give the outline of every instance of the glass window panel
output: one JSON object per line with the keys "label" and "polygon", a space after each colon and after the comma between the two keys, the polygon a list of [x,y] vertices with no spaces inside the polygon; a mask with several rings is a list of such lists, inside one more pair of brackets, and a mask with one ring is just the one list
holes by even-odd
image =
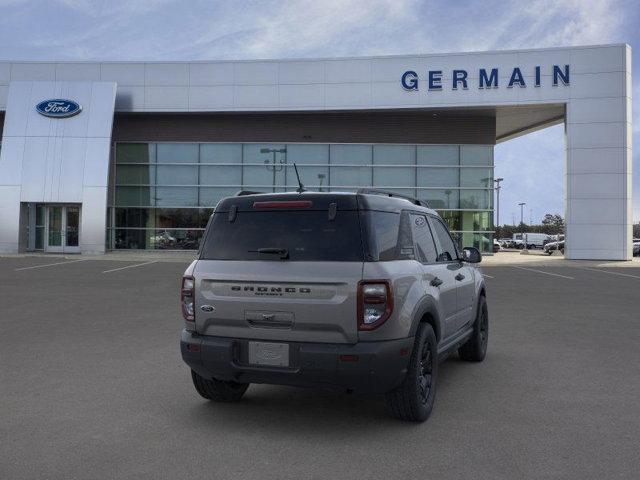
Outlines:
{"label": "glass window panel", "polygon": [[[415,186],[415,168],[406,168],[402,167],[398,168],[386,167],[374,167],[373,171],[374,177],[374,186],[385,187],[411,187]],[[405,190],[409,194],[413,194],[413,190]]]}
{"label": "glass window panel", "polygon": [[159,143],[157,146],[157,163],[198,163],[199,149],[199,145],[195,143]]}
{"label": "glass window panel", "polygon": [[[244,187],[260,189],[267,191],[271,190],[276,186],[284,186],[286,154],[282,152],[261,152],[261,150],[280,150],[284,149],[284,145],[280,144],[244,144],[244,152],[243,183]],[[246,164],[259,164],[248,166]]]}
{"label": "glass window panel", "polygon": [[333,165],[368,165],[372,164],[372,160],[373,150],[371,145],[350,145],[337,144],[333,145],[330,145],[330,163]]}
{"label": "glass window panel", "polygon": [[112,233],[114,241],[114,248],[119,249],[144,249],[149,248],[150,242],[150,238],[155,231],[153,230],[140,230],[118,229],[113,229]]}
{"label": "glass window panel", "polygon": [[441,217],[445,222],[450,230],[461,230],[461,213],[463,212],[457,211],[437,211]]}
{"label": "glass window panel", "polygon": [[35,225],[38,226],[44,226],[45,224],[45,207],[42,205],[36,205]]}
{"label": "glass window panel", "polygon": [[375,145],[373,148],[373,164],[390,165],[415,165],[415,151],[416,149],[414,145]]}
{"label": "glass window panel", "polygon": [[418,198],[426,201],[430,208],[435,209],[455,209],[459,208],[459,191],[454,189],[433,190],[429,189],[418,190]]}
{"label": "glass window panel", "polygon": [[459,165],[459,146],[455,145],[429,145],[425,146],[419,145],[417,148],[417,165]]}
{"label": "glass window panel", "polygon": [[153,206],[154,204],[155,187],[139,187],[117,186],[115,190],[115,202],[116,206]]}
{"label": "glass window panel", "polygon": [[166,165],[161,166],[157,166],[156,185],[198,185],[198,166],[180,166],[172,165],[168,166]]}
{"label": "glass window panel", "polygon": [[155,203],[157,206],[178,207],[198,206],[198,187],[156,187],[156,194]]}
{"label": "glass window panel", "polygon": [[38,250],[43,250],[44,248],[44,227],[42,226],[36,226],[35,231],[35,249]]}
{"label": "glass window panel", "polygon": [[151,165],[120,165],[116,167],[116,185],[153,185],[155,182],[155,166]]}
{"label": "glass window panel", "polygon": [[199,227],[199,209],[156,209],[155,214],[156,228],[195,228]]}
{"label": "glass window panel", "polygon": [[233,185],[238,186],[238,191],[242,181],[242,168],[239,164],[238,166],[200,166],[200,185]]}
{"label": "glass window panel", "polygon": [[[306,167],[298,165],[298,170],[301,181],[305,186],[316,191],[321,186],[327,192],[328,176],[328,167]],[[288,165],[286,182],[289,190],[296,188],[298,185],[295,170],[293,165]]]}
{"label": "glass window panel", "polygon": [[493,212],[489,211],[469,212],[460,212],[460,226],[455,230],[472,231],[489,231],[493,230],[493,226],[492,222],[493,218]]}
{"label": "glass window panel", "polygon": [[460,239],[459,242],[462,247],[474,247],[479,249],[483,253],[492,253],[493,238],[493,234],[489,233],[460,233],[458,235]]}
{"label": "glass window panel", "polygon": [[200,144],[200,163],[235,163],[239,164],[242,163],[242,144]]}
{"label": "glass window panel", "polygon": [[420,168],[417,170],[418,186],[421,187],[441,187],[445,188],[450,187],[455,187],[459,186],[459,167],[453,168]]}
{"label": "glass window panel", "polygon": [[260,191],[272,191],[274,186],[279,186],[284,185],[284,170],[283,165],[276,166],[275,176],[272,170],[273,166],[266,165],[264,166],[243,166],[243,188],[259,190]]}
{"label": "glass window panel", "polygon": [[465,187],[486,188],[493,188],[493,169],[489,168],[460,168],[461,181],[461,186]]}
{"label": "glass window panel", "polygon": [[[244,144],[243,161],[245,164],[250,163],[256,163],[262,165],[266,163],[273,163],[274,153],[272,150],[284,150],[286,145],[280,144]],[[276,163],[285,163],[286,159],[286,152],[275,152]],[[271,150],[268,152],[264,152],[261,150]]]}
{"label": "glass window panel", "polygon": [[[235,195],[239,190],[239,188],[230,188],[208,187],[200,187],[200,206],[206,206],[215,207],[219,201],[223,198]],[[206,219],[205,222],[206,225]]]}
{"label": "glass window panel", "polygon": [[154,221],[153,209],[131,208],[115,208],[115,226],[118,227],[152,228],[155,226]]}
{"label": "glass window panel", "polygon": [[460,190],[460,208],[465,209],[488,209],[492,208],[492,199],[493,195],[492,190]]}
{"label": "glass window panel", "polygon": [[372,171],[371,167],[336,167],[332,166],[330,170],[330,184],[333,191],[340,190],[340,187],[347,187],[352,186],[359,187],[372,186]]}
{"label": "glass window panel", "polygon": [[325,144],[291,144],[287,146],[287,162],[290,166],[294,163],[299,165],[304,164],[328,164],[329,158],[329,145]]}
{"label": "glass window panel", "polygon": [[160,230],[150,231],[152,233],[149,239],[150,240],[148,248],[153,249],[180,250],[197,250],[201,239],[204,233],[203,230],[190,229],[188,230]]}
{"label": "glass window panel", "polygon": [[493,165],[493,146],[465,145],[461,146],[461,163],[464,165]]}
{"label": "glass window panel", "polygon": [[156,151],[156,144],[138,143],[118,143],[116,146],[116,163],[155,163]]}

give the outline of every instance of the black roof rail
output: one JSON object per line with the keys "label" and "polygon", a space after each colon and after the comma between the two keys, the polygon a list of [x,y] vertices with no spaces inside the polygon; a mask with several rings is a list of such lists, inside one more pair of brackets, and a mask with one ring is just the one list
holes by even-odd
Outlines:
{"label": "black roof rail", "polygon": [[357,194],[367,194],[387,196],[389,197],[405,199],[416,205],[426,207],[428,208],[428,204],[426,202],[410,196],[400,194],[393,192],[383,190],[368,188],[361,188],[357,190]]}
{"label": "black roof rail", "polygon": [[235,196],[245,196],[247,195],[262,194],[266,192],[255,191],[245,190],[241,190],[236,193]]}

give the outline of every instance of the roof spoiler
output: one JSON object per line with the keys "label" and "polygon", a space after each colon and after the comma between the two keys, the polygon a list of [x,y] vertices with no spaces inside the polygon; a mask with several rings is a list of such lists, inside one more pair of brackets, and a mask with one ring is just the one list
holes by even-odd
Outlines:
{"label": "roof spoiler", "polygon": [[266,192],[255,191],[245,190],[241,190],[236,193],[235,196],[244,196],[258,194],[262,194]]}
{"label": "roof spoiler", "polygon": [[416,205],[425,207],[429,208],[427,202],[418,199],[410,196],[399,194],[393,192],[382,190],[367,188],[361,188],[357,190],[357,194],[366,194],[386,196],[396,198],[407,200]]}

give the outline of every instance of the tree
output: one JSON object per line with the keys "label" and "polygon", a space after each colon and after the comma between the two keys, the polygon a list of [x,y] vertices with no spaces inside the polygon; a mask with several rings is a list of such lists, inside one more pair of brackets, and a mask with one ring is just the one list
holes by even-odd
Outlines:
{"label": "tree", "polygon": [[561,215],[557,214],[546,214],[542,221],[542,225],[550,226],[559,230],[564,230],[564,220]]}

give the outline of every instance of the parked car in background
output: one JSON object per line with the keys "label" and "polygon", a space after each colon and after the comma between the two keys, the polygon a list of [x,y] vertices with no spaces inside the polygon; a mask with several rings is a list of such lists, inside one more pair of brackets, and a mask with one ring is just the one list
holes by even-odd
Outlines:
{"label": "parked car in background", "polygon": [[500,238],[502,239],[498,239],[498,241],[501,247],[504,248],[515,248],[515,246],[514,242],[512,238]]}
{"label": "parked car in background", "polygon": [[554,251],[559,250],[563,255],[564,253],[564,240],[560,241],[550,242],[544,245],[543,249],[544,253],[551,255]]}
{"label": "parked car in background", "polygon": [[640,239],[633,239],[633,256],[640,256]]}
{"label": "parked car in background", "polygon": [[500,251],[501,250],[501,246],[498,240],[494,239],[493,242],[493,253],[496,253]]}
{"label": "parked car in background", "polygon": [[528,249],[539,248],[543,248],[545,244],[551,240],[551,236],[547,234],[541,233],[513,233],[513,239],[516,243],[517,247],[515,248],[524,248],[526,241],[526,246]]}

